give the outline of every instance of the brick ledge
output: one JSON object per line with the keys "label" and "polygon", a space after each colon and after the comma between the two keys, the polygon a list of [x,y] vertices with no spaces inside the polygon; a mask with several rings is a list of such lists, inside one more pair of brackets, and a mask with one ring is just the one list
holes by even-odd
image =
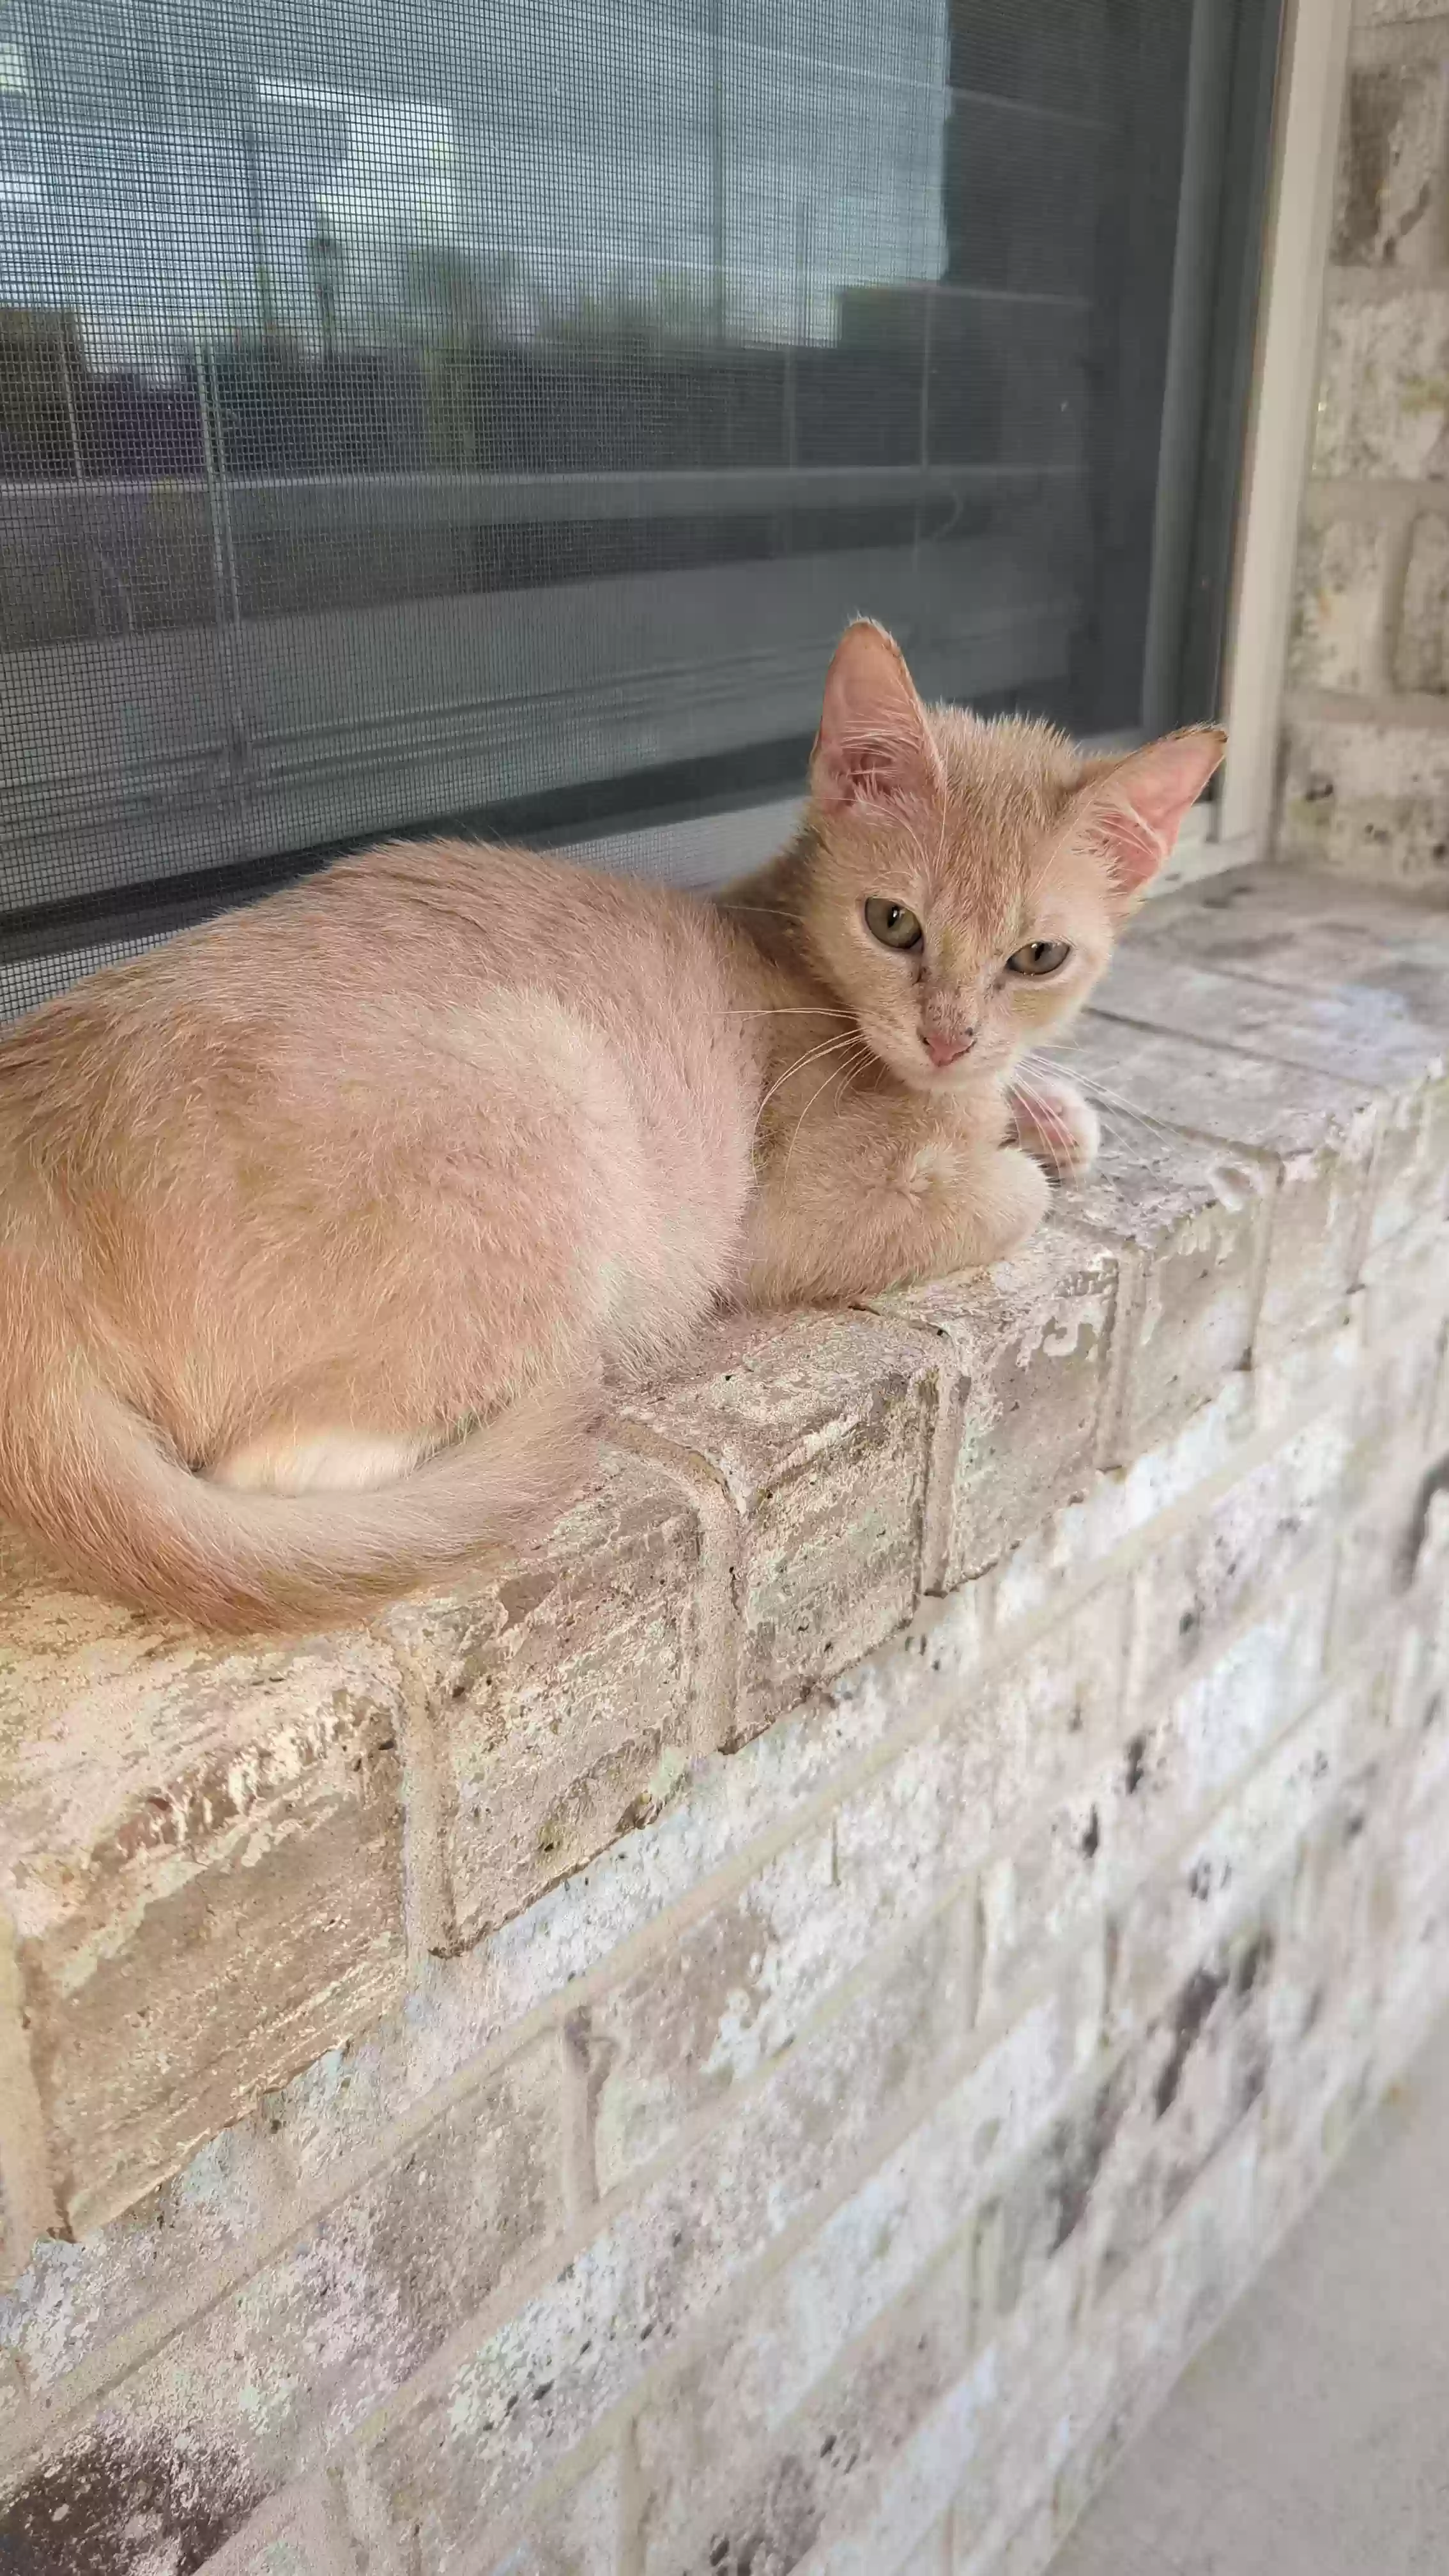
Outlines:
{"label": "brick ledge", "polygon": [[389,2012],[426,1955],[471,1947],[636,1826],[690,1797],[695,1766],[758,1735],[822,1694],[868,1694],[872,1652],[910,1629],[947,1667],[964,1634],[1051,1612],[1060,1577],[1052,1515],[1096,1513],[1103,1559],[1131,1540],[1132,1463],[1193,1420],[1240,1465],[1255,1434],[1321,1388],[1354,1296],[1441,1252],[1449,1146],[1449,914],[1275,871],[1224,879],[1164,904],[1136,934],[1073,1049],[1089,1076],[1123,1101],[1101,1166],[1016,1263],[875,1301],[869,1311],[721,1324],[688,1374],[621,1415],[595,1483],[540,1547],[497,1576],[401,1602],[368,1627],[286,1648],[218,1646],[61,1591],[0,1539],[0,2165],[10,2269],[40,2232],[81,2233],[128,2208],[284,2079]]}

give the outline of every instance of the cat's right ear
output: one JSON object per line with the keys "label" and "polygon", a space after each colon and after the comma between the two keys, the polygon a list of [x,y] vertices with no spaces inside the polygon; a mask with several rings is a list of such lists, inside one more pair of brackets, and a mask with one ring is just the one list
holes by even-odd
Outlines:
{"label": "cat's right ear", "polygon": [[924,710],[898,646],[884,628],[863,619],[850,625],[836,650],[827,675],[821,723],[812,755],[810,776],[813,797],[825,815],[841,815],[855,809],[889,814],[891,808],[909,808],[941,794],[944,784],[942,768]]}

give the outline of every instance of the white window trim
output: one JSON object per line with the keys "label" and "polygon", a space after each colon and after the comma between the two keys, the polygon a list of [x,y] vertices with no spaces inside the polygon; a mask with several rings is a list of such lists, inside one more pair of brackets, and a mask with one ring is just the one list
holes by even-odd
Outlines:
{"label": "white window trim", "polygon": [[1223,714],[1230,740],[1216,812],[1217,843],[1225,866],[1268,855],[1272,834],[1283,692],[1299,524],[1318,384],[1323,301],[1353,0],[1288,0],[1282,39],[1249,422],[1228,627]]}

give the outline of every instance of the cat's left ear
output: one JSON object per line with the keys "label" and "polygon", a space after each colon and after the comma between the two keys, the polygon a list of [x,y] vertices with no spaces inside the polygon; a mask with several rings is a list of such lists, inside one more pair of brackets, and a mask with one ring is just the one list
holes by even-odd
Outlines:
{"label": "cat's left ear", "polygon": [[1224,757],[1227,736],[1220,727],[1199,726],[1179,731],[1126,756],[1089,764],[1088,783],[1081,793],[1083,810],[1106,853],[1114,886],[1128,899],[1138,897],[1173,852],[1182,822]]}
{"label": "cat's left ear", "polygon": [[934,799],[943,792],[943,772],[927,718],[900,650],[892,637],[871,620],[856,620],[838,644],[827,675],[821,721],[812,756],[810,776],[814,800],[827,815],[842,815],[857,807],[888,813]]}

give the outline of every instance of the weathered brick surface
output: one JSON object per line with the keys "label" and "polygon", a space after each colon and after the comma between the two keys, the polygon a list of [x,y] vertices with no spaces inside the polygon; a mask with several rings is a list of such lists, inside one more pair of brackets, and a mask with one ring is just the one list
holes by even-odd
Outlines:
{"label": "weathered brick surface", "polygon": [[701,1740],[711,1675],[701,1665],[709,1630],[704,1528],[686,1493],[657,1466],[617,1455],[550,1535],[493,1581],[397,1605],[380,1626],[430,1706],[441,1792],[438,1825],[443,1882],[439,1945],[464,1946],[524,1907],[545,1887],[580,1866],[670,1797]]}
{"label": "weathered brick surface", "polygon": [[[763,2563],[793,2570],[842,2539],[848,2549],[856,2547],[861,2498],[960,2375],[969,2349],[967,2274],[960,2258],[939,2263],[928,2280],[867,2342],[846,2374],[812,2394],[781,2438],[763,2448],[745,2480],[720,2479],[720,2431],[729,2416],[715,2413],[702,2445],[681,2456],[671,2443],[658,2465],[672,2483],[681,2471],[693,2472],[688,2515],[678,2533],[646,2525],[644,2576],[744,2576]],[[713,2483],[717,2496],[699,2510]]]}
{"label": "weathered brick surface", "polygon": [[1236,1155],[1157,1124],[1152,1113],[1103,1103],[1104,1147],[1100,1164],[1070,1200],[1073,1220],[1130,1249],[1117,1321],[1119,1344],[1113,1405],[1099,1445],[1123,1461],[1133,1460],[1168,1437],[1221,1388],[1225,1375],[1245,1365],[1251,1351],[1275,1179],[1268,1159]]}
{"label": "weathered brick surface", "polygon": [[1392,675],[1394,686],[1402,691],[1442,693],[1449,688],[1449,523],[1439,514],[1422,514],[1412,526],[1393,648]]}
{"label": "weathered brick surface", "polygon": [[1449,21],[1431,0],[1359,0],[1342,123],[1312,464],[1298,556],[1286,761],[1278,823],[1281,850],[1381,883],[1442,885],[1449,856],[1445,710],[1449,547],[1442,501],[1448,465],[1449,371]]}
{"label": "weathered brick surface", "polygon": [[512,2540],[504,2543],[496,2560],[486,2541],[473,2562],[485,2576],[616,2576],[626,2508],[622,2491],[626,2471],[619,2453],[615,2450],[556,2497]]}
{"label": "weathered brick surface", "polygon": [[1442,479],[1446,470],[1445,420],[1449,399],[1445,362],[1449,352],[1449,307],[1439,284],[1412,283],[1383,298],[1331,297],[1326,319],[1313,471],[1322,476],[1409,480]]}
{"label": "weathered brick surface", "polygon": [[1285,857],[1405,886],[1441,887],[1449,870],[1449,736],[1437,729],[1388,717],[1328,717],[1301,700],[1287,719],[1280,839]]}
{"label": "weathered brick surface", "polygon": [[1446,61],[1440,53],[1415,50],[1405,58],[1358,61],[1350,67],[1345,101],[1331,259],[1344,265],[1390,265],[1402,271],[1442,267],[1449,244],[1444,231],[1443,182],[1445,151]]}
{"label": "weathered brick surface", "polygon": [[201,2458],[212,2465],[203,2500],[213,2547],[242,2519],[248,2506],[322,2464],[329,2450],[406,2381],[561,2225],[557,2044],[548,2036],[415,2139],[377,2174],[353,2189],[219,2303],[208,2307],[153,2359],[120,2379],[74,2442],[62,2436],[42,2473],[22,2476],[7,2507],[0,2507],[0,2542],[22,2539],[56,2488],[94,2459],[107,2463],[107,2493],[92,2505],[92,2547],[125,2566],[126,2534],[140,2494],[154,2492],[165,2535],[185,2551],[194,2502],[185,2475],[163,2464]]}
{"label": "weathered brick surface", "polygon": [[1299,544],[1289,669],[1291,680],[1300,685],[1344,691],[1371,689],[1379,679],[1392,531],[1372,521],[1332,518],[1304,526]]}
{"label": "weathered brick surface", "polygon": [[1076,1061],[1108,1100],[1109,1152],[1021,1260],[846,1315],[721,1326],[692,1374],[631,1407],[588,1494],[529,1558],[385,1613],[366,1634],[224,1653],[68,1602],[27,1572],[0,1659],[17,1789],[0,1828],[14,1966],[0,1986],[0,2159],[14,2263],[31,2228],[121,2210],[77,2242],[44,2241],[0,2306],[0,2548],[47,2576],[186,2576],[719,2576],[1029,2576],[1175,2369],[1308,2196],[1449,1991],[1449,1349],[1449,937],[1437,915],[1327,881],[1314,907],[1281,875],[1167,906],[1077,1033]]}
{"label": "weathered brick surface", "polygon": [[938,1586],[948,1592],[997,1559],[1039,1516],[1042,1493],[1059,1493],[1090,1473],[1109,1388],[1109,1355],[1118,1288],[1116,1254],[1069,1229],[1049,1226],[1012,1261],[998,1265],[986,1280],[933,1282],[881,1301],[882,1310],[938,1334],[960,1376],[962,1417]]}
{"label": "weathered brick surface", "polygon": [[849,1664],[910,1617],[918,1592],[926,1471],[937,1396],[930,1353],[923,1343],[862,1318],[808,1316],[785,1325],[774,1322],[720,1327],[697,1372],[627,1410],[659,1439],[710,1467],[743,1518],[736,1583],[741,1625],[736,1738],[749,1736],[799,1699],[804,1690]]}
{"label": "weathered brick surface", "polygon": [[[1256,1342],[1286,1339],[1323,1312],[1353,1284],[1368,1211],[1373,1154],[1388,1107],[1369,1081],[1335,1076],[1259,1053],[1222,1052],[1204,1039],[1172,1036],[1154,1026],[1092,1015],[1084,1024],[1073,1048],[1093,1078],[1106,1079],[1137,1115],[1168,1121],[1241,1155],[1271,1157],[1276,1177],[1271,1233],[1256,1326]],[[1230,1192],[1236,1188],[1231,1169],[1224,1175]]]}
{"label": "weathered brick surface", "polygon": [[10,1918],[36,2087],[51,2130],[54,2197],[72,2228],[87,2228],[123,2209],[272,2084],[393,2003],[403,1969],[398,1745],[403,1697],[392,1661],[365,1638],[322,1639],[303,1649],[218,1651],[176,1631],[158,1637],[123,1612],[102,1613],[35,1578],[12,1595],[0,1666],[0,1902]]}
{"label": "weathered brick surface", "polygon": [[[914,1951],[799,2048],[725,2131],[712,2133],[673,2170],[629,2204],[565,2271],[442,2376],[424,2377],[409,2405],[382,2418],[362,2447],[355,2473],[368,2504],[396,2532],[417,2530],[425,2566],[462,2571],[476,2530],[637,2387],[719,2294],[762,2257],[925,2084],[959,2037],[964,2010],[950,1971],[955,1942],[935,1929]],[[1075,2020],[1063,2010],[1054,2023],[1012,2037],[1029,2063],[1049,2070],[1081,2044]]]}

